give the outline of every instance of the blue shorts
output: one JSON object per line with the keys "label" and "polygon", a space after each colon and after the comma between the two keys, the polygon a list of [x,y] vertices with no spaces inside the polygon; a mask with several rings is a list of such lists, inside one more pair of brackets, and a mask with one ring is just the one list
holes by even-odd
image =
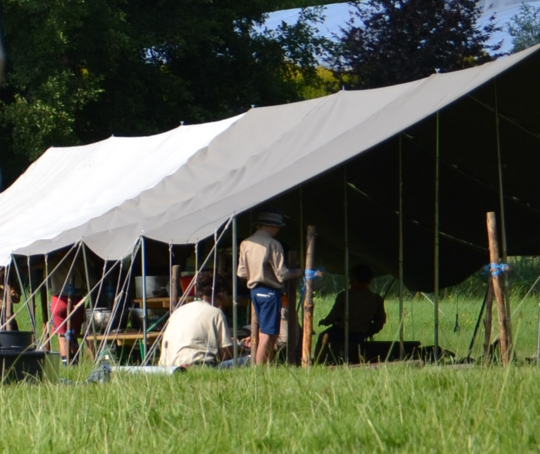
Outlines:
{"label": "blue shorts", "polygon": [[251,290],[251,297],[259,323],[259,328],[261,333],[269,335],[278,335],[280,331],[281,315],[281,291],[282,290],[264,286],[257,286]]}

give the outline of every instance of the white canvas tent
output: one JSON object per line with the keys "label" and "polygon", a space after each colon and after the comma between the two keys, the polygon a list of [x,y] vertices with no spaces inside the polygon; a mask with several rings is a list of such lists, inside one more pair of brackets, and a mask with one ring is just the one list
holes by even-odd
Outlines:
{"label": "white canvas tent", "polygon": [[[406,84],[373,90],[342,92],[326,97],[293,104],[253,109],[243,115],[218,122],[195,126],[185,126],[157,136],[136,138],[113,138],[86,146],[50,149],[37,161],[7,190],[0,195],[0,265],[8,265],[12,254],[32,255],[45,253],[82,240],[98,255],[107,259],[117,259],[125,255],[140,236],[175,244],[193,243],[210,235],[227,219],[286,191],[360,155],[450,106],[495,78],[500,79],[501,100],[511,89],[523,92],[538,90],[519,80],[526,76],[535,81],[537,76],[529,73],[540,66],[540,45],[528,50],[476,68],[445,74],[434,74],[428,78]],[[511,107],[516,113],[523,106],[525,118],[534,115],[531,123],[538,130],[540,115],[537,104]],[[507,82],[501,75],[516,72]],[[464,124],[476,120],[462,118]]]}

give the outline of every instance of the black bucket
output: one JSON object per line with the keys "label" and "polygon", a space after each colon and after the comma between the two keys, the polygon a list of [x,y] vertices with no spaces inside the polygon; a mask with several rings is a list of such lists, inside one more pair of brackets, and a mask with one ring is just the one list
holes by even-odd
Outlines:
{"label": "black bucket", "polygon": [[0,349],[19,349],[23,350],[31,348],[34,346],[33,332],[21,331],[0,331]]}

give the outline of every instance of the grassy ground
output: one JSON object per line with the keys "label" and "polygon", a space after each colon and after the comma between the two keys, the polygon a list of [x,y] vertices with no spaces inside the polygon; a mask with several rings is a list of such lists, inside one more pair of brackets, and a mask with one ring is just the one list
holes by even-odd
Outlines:
{"label": "grassy ground", "polygon": [[[539,390],[540,370],[530,367],[457,369],[433,366],[414,368],[403,366],[386,366],[379,369],[328,368],[318,367],[306,370],[283,367],[268,369],[246,369],[233,371],[193,370],[173,377],[115,375],[111,383],[104,385],[28,385],[5,386],[0,389],[0,401],[4,411],[0,423],[0,448],[2,452],[81,453],[202,452],[206,453],[259,452],[415,452],[444,453],[467,452],[537,452],[540,439],[537,428],[540,421]],[[80,369],[66,373],[76,380],[83,378],[89,370]]]}
{"label": "grassy ground", "polygon": [[[206,453],[251,452],[390,452],[433,453],[538,452],[540,440],[537,429],[540,423],[540,370],[522,361],[536,352],[538,301],[529,297],[513,316],[518,362],[505,371],[500,366],[424,366],[387,365],[379,368],[340,368],[314,367],[307,370],[283,367],[221,371],[193,369],[175,376],[129,376],[116,373],[109,384],[80,385],[93,368],[89,362],[77,368],[61,369],[61,376],[75,381],[73,385],[51,384],[33,385],[25,383],[0,387],[0,404],[4,410],[0,423],[0,452],[79,453],[202,452]],[[463,298],[450,295],[440,302],[440,345],[465,357],[482,298]],[[419,340],[425,345],[433,344],[433,305],[421,295],[406,300],[405,331],[407,340]],[[398,329],[398,303],[394,297],[385,302],[389,320],[377,340],[396,340]],[[315,324],[330,310],[334,297],[316,299]],[[456,311],[461,330],[454,333]],[[478,346],[482,344],[484,331],[480,329]],[[514,309],[521,300],[511,301]],[[27,323],[21,315],[22,328]],[[497,327],[495,310],[494,335]],[[475,349],[473,357],[481,354]]]}

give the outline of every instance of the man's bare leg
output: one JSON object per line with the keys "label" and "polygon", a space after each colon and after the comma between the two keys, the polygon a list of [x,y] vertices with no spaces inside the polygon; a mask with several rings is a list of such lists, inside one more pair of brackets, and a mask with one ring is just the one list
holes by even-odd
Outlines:
{"label": "man's bare leg", "polygon": [[274,354],[274,347],[279,335],[271,335],[260,333],[259,336],[259,343],[257,347],[257,351],[256,355],[255,364],[259,365],[270,362],[272,361]]}

